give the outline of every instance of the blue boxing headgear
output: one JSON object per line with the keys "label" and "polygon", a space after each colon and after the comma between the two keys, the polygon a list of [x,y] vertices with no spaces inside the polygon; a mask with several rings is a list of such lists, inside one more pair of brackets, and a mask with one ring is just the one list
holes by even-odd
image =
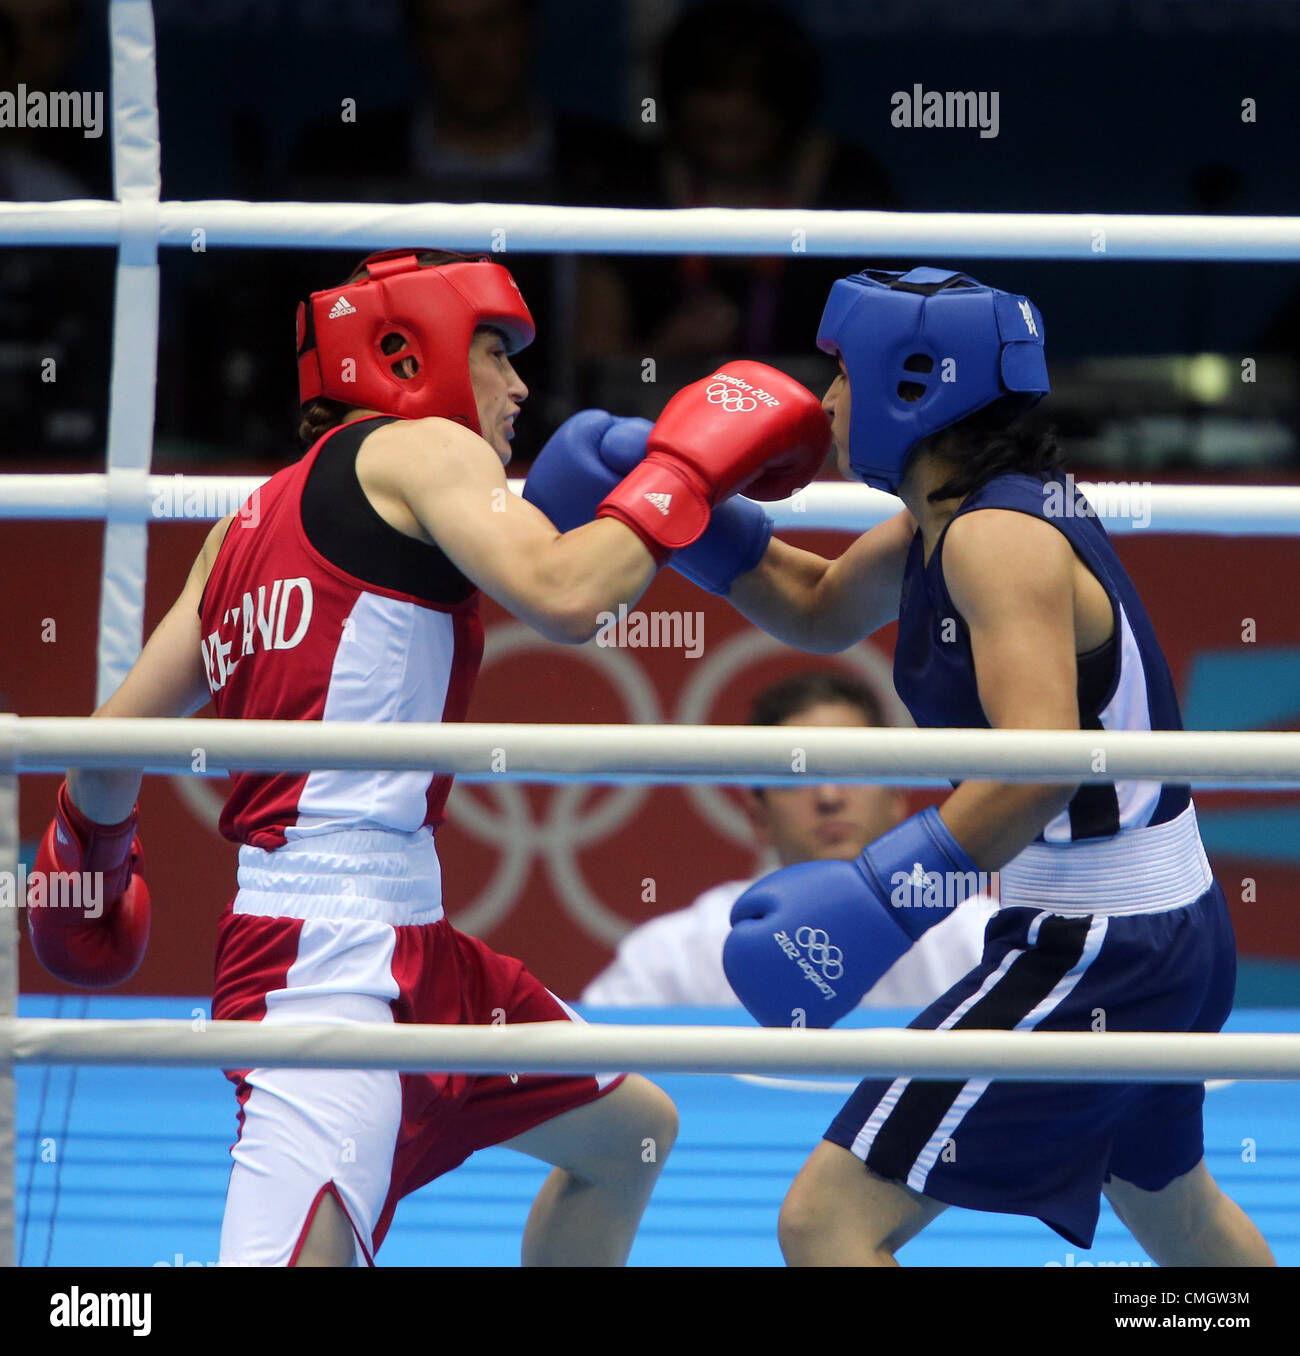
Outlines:
{"label": "blue boxing headgear", "polygon": [[842,356],[852,395],[849,448],[852,472],[874,487],[896,493],[908,455],[919,441],[1008,396],[1008,418],[1014,418],[1050,391],[1043,347],[1043,321],[1030,300],[984,285],[962,273],[919,266],[905,273],[868,270],[833,283],[816,338],[819,349]]}

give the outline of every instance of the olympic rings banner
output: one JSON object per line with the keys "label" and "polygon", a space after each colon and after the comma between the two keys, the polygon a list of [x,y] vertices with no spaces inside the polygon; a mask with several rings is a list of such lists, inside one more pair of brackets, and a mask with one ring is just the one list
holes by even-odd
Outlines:
{"label": "olympic rings banner", "polygon": [[[449,916],[456,925],[521,958],[556,992],[571,999],[605,963],[624,931],[651,916],[688,905],[704,888],[753,873],[759,861],[739,804],[725,787],[461,786],[454,790],[439,844]],[[874,680],[888,694],[892,630],[838,657],[802,656],[758,632],[720,601],[665,570],[638,604],[604,638],[576,648],[549,644],[486,600],[487,648],[470,718],[481,721],[564,722],[744,723],[750,699],[767,683],[799,670],[837,663]],[[1133,536],[1119,540],[1119,551],[1147,604],[1168,655],[1190,729],[1295,728],[1300,706],[1300,617],[1290,602],[1295,544],[1279,540]],[[10,618],[8,663],[0,681],[0,708],[26,715],[85,715],[93,703],[96,587],[103,529],[94,523],[8,523],[0,549]],[[185,995],[210,992],[216,919],[235,891],[236,849],[214,831],[226,779],[150,777],[141,795],[141,833],[154,905],[153,934],[145,963],[123,992]],[[1212,862],[1232,905],[1241,952],[1251,956],[1300,960],[1300,796],[1236,792],[1197,795],[1198,811]],[[206,531],[202,524],[157,524],[150,531],[147,626],[155,625],[177,594]],[[27,865],[52,812],[57,778],[26,775],[21,788],[21,829]],[[24,932],[21,980],[23,991],[59,991],[32,954]],[[842,534],[800,534],[799,543],[833,556],[846,547]],[[916,791],[912,809],[935,797]]]}

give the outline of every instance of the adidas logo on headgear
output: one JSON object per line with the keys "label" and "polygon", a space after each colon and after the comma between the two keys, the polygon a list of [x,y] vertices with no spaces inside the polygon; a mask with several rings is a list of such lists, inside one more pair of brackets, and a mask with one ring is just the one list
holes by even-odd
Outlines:
{"label": "adidas logo on headgear", "polygon": [[644,497],[649,502],[660,512],[665,516],[669,516],[669,509],[671,502],[671,495],[667,493],[646,493]]}
{"label": "adidas logo on headgear", "polygon": [[329,312],[327,318],[332,319],[355,313],[357,308],[350,303],[346,298],[341,296]]}

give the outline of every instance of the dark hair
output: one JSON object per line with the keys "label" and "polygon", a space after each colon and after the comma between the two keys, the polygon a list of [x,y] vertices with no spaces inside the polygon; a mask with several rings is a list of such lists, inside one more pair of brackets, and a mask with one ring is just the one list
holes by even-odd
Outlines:
{"label": "dark hair", "polygon": [[[329,398],[318,397],[301,406],[298,429],[299,440],[304,448],[310,448],[322,435],[343,422],[352,406]],[[479,257],[443,250],[412,250],[421,266],[432,267],[461,262],[472,262]],[[382,352],[390,355],[400,350],[405,343],[398,334],[386,335],[381,342]],[[363,261],[337,286],[347,286],[370,275]]]}
{"label": "dark hair", "polygon": [[950,462],[954,473],[927,497],[932,502],[965,496],[999,474],[1025,473],[1046,481],[1063,469],[1064,457],[1054,426],[1040,422],[1021,423],[1019,418],[1027,409],[1022,396],[1008,395],[972,415],[918,443],[912,454],[924,451]]}
{"label": "dark hair", "polygon": [[820,669],[800,672],[763,689],[752,702],[749,724],[761,726],[778,725],[819,705],[829,703],[843,703],[856,707],[870,726],[883,726],[893,723],[887,719],[879,694],[866,682],[842,670]]}
{"label": "dark hair", "polygon": [[822,91],[820,53],[804,29],[781,7],[759,0],[706,0],[688,10],[669,33],[660,52],[658,66],[665,108],[671,118],[677,115],[682,98],[692,91],[744,88],[753,92],[780,116],[788,134],[804,127],[817,111]]}

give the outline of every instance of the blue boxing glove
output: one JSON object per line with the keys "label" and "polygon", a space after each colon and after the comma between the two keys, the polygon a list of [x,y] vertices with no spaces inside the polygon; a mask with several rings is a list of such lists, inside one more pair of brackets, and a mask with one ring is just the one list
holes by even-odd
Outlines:
{"label": "blue boxing glove", "polygon": [[[641,418],[620,418],[599,410],[587,410],[570,417],[552,436],[539,453],[527,477],[523,497],[543,512],[562,533],[594,520],[597,509],[611,490],[644,459],[651,422]],[[704,534],[690,546],[676,552],[669,562],[675,570],[711,593],[726,594],[735,578],[755,567],[764,555],[773,530],[772,520],[759,504],[736,495],[715,506]]]}
{"label": "blue boxing glove", "polygon": [[732,929],[723,946],[723,968],[733,989],[751,1015],[764,1026],[829,1027],[854,1008],[873,985],[913,943],[863,876],[859,863],[834,860],[798,864],[777,871],[754,884],[736,901],[731,914]]}
{"label": "blue boxing glove", "polygon": [[731,915],[732,930],[724,944],[723,963],[728,981],[747,1009],[762,1025],[828,1027],[845,1015],[927,929],[948,916],[952,906],[979,890],[983,877],[932,806],[871,843],[855,861],[810,862],[784,868],[758,881],[737,900]]}
{"label": "blue boxing glove", "polygon": [[529,471],[522,497],[540,509],[560,532],[567,532],[595,520],[596,510],[607,494],[644,458],[646,441],[652,425],[643,419],[620,419],[602,410],[581,410],[564,422],[544,445]]}

